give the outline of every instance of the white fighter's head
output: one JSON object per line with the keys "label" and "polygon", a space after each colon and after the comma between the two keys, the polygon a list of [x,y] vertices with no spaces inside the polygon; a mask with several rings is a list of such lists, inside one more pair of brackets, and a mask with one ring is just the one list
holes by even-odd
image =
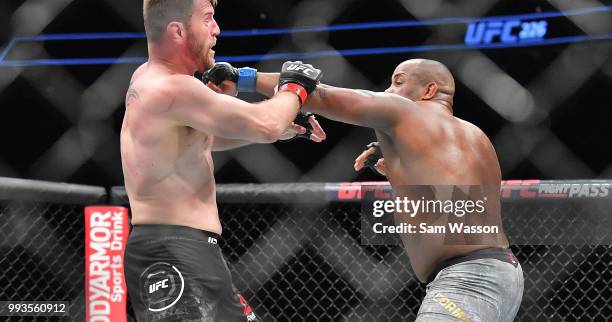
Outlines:
{"label": "white fighter's head", "polygon": [[220,32],[220,28],[214,18],[214,9],[218,0],[144,0],[143,11],[145,29],[149,45],[165,47],[167,51],[171,51],[187,64],[194,67],[198,71],[202,72],[211,68],[214,64],[214,50],[212,50],[216,43],[216,39]]}

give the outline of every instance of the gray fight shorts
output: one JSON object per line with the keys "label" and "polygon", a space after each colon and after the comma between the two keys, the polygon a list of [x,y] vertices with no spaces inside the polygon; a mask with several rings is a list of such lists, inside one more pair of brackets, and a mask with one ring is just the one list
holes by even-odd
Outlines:
{"label": "gray fight shorts", "polygon": [[517,314],[522,298],[524,286],[523,272],[520,264],[509,249],[501,249],[491,248],[477,251],[453,260],[442,269],[432,274],[434,278],[427,286],[426,295],[419,309],[416,321],[420,322],[431,321],[483,321],[487,322],[504,321],[513,321]]}

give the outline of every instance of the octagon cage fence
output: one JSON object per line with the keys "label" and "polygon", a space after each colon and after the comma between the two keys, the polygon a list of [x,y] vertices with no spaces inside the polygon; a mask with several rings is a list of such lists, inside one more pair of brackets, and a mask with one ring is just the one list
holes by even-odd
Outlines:
{"label": "octagon cage fence", "polygon": [[[299,184],[227,184],[218,186],[219,211],[224,230],[220,245],[230,267],[235,285],[249,301],[256,313],[266,321],[409,321],[414,319],[425,292],[425,285],[418,282],[412,272],[402,246],[368,246],[361,243],[361,206],[359,200],[360,183],[303,183]],[[611,263],[612,196],[604,193],[597,195],[546,194],[541,187],[554,185],[566,190],[608,191],[612,181],[596,180],[572,181],[506,181],[502,186],[503,223],[512,248],[524,268],[525,290],[517,321],[567,320],[607,321],[612,319]],[[129,206],[123,187],[106,188],[18,179],[0,178],[0,247],[3,255],[0,259],[0,301],[70,301],[70,320],[81,321],[85,316],[84,281],[84,206],[105,204]],[[11,321],[30,321],[31,317],[10,317]],[[128,320],[133,319],[128,302]],[[47,320],[62,320],[50,316]]]}

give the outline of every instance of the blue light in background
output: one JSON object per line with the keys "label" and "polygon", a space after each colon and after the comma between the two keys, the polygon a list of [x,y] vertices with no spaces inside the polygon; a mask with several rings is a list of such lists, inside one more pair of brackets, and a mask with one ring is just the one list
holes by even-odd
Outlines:
{"label": "blue light in background", "polygon": [[[372,55],[415,52],[475,49],[489,49],[546,45],[612,39],[612,34],[585,36],[576,36],[549,38],[544,38],[547,32],[548,22],[542,18],[549,18],[612,11],[612,5],[575,9],[560,12],[549,12],[475,18],[460,17],[435,19],[420,21],[390,21],[289,28],[279,28],[224,31],[220,37],[247,37],[286,34],[304,32],[314,32],[425,26],[447,24],[467,24],[467,30],[463,44],[427,45],[375,48],[364,48],[322,51],[228,56],[217,56],[217,61],[238,62],[249,62],[267,60],[302,59],[319,57]],[[3,60],[13,46],[19,41],[59,41],[109,39],[144,39],[145,35],[141,33],[79,33],[75,34],[54,34],[13,37],[0,54],[0,67],[18,67],[56,65],[97,65],[120,64],[138,64],[147,61],[146,57],[77,58],[18,60]],[[537,21],[525,21],[525,20],[541,19]]]}

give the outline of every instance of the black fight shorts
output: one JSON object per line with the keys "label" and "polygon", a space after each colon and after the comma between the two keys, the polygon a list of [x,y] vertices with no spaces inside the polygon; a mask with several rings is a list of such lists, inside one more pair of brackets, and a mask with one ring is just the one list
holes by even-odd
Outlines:
{"label": "black fight shorts", "polygon": [[163,225],[135,225],[130,235],[125,252],[125,273],[128,292],[137,321],[176,321],[245,322],[260,321],[246,301],[237,291],[233,285],[229,269],[218,245],[221,236],[213,233],[183,226]]}

